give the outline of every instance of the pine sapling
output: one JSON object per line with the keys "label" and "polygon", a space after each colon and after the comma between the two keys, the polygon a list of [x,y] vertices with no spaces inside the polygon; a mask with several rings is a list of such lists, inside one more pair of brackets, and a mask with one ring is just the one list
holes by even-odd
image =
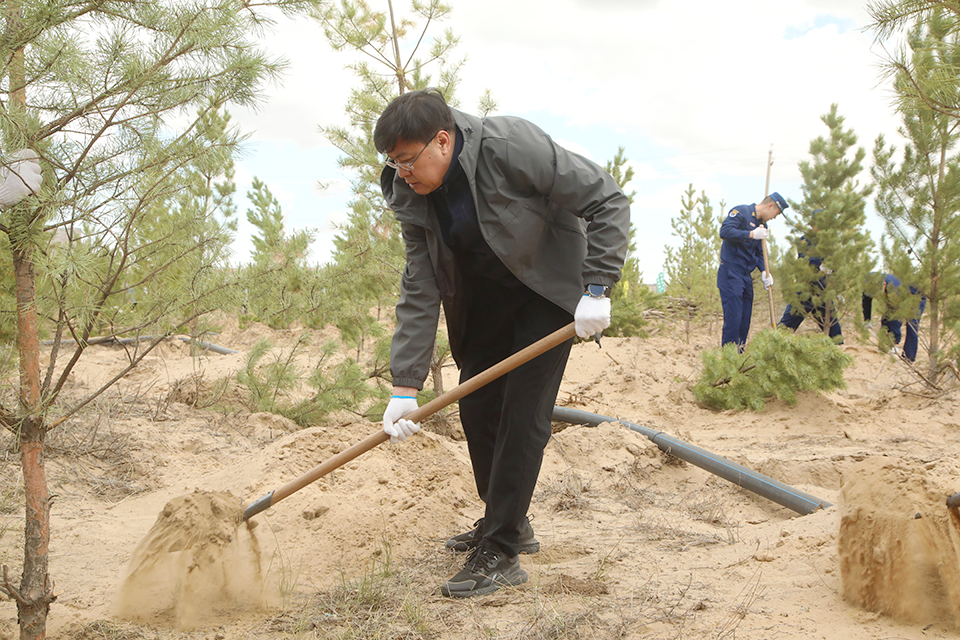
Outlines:
{"label": "pine sapling", "polygon": [[777,397],[792,405],[796,404],[798,391],[826,391],[846,388],[842,370],[853,364],[853,358],[845,353],[825,335],[798,335],[784,329],[769,329],[756,334],[742,353],[738,353],[735,345],[729,344],[721,348],[703,352],[703,372],[693,391],[698,402],[713,408],[760,411],[764,408],[766,400]]}

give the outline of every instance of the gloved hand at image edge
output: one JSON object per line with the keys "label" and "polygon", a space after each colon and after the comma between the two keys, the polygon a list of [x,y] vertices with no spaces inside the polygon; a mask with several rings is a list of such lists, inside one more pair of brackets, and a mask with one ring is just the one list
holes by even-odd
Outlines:
{"label": "gloved hand at image edge", "polygon": [[773,275],[766,271],[762,271],[761,274],[761,281],[764,287],[764,289],[768,289],[773,286],[774,282]]}
{"label": "gloved hand at image edge", "polygon": [[606,297],[599,298],[588,295],[583,295],[580,300],[574,314],[575,330],[578,337],[585,340],[589,339],[596,334],[600,333],[611,324],[611,300]]}
{"label": "gloved hand at image edge", "polygon": [[7,208],[16,204],[28,195],[38,193],[42,182],[42,176],[37,154],[32,149],[23,149],[14,154],[12,159],[6,160],[0,170],[0,208]]}
{"label": "gloved hand at image edge", "polygon": [[388,404],[383,416],[383,430],[390,438],[392,444],[397,444],[420,430],[420,424],[402,418],[419,407],[415,397],[405,396],[393,396]]}

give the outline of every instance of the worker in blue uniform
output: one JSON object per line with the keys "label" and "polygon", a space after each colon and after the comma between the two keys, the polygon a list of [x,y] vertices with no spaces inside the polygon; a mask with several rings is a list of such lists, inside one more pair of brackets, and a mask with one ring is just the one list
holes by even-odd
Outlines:
{"label": "worker in blue uniform", "polygon": [[[888,314],[897,307],[899,302],[898,298],[901,281],[892,274],[880,274],[883,278],[882,290],[887,304],[887,312],[881,316],[881,328],[885,329],[891,336],[894,346],[890,353],[896,354],[902,337],[903,345],[901,357],[910,362],[915,362],[918,347],[919,335],[919,322],[927,300],[916,287],[910,284],[909,289],[911,295],[921,295],[918,311],[915,317],[906,322],[905,337],[902,333],[902,320],[889,318]],[[873,297],[865,291],[862,296],[862,304],[864,322],[871,322]],[[870,275],[876,277],[877,273]]]}
{"label": "worker in blue uniform", "polygon": [[762,247],[762,242],[769,234],[766,224],[788,208],[788,204],[779,193],[773,192],[758,204],[740,205],[731,209],[721,225],[720,234],[722,241],[717,279],[724,317],[721,344],[735,343],[741,352],[745,345],[751,321],[753,297],[753,285],[751,274],[755,268],[761,270],[761,280],[766,290],[773,285],[773,276],[765,271]]}
{"label": "worker in blue uniform", "polygon": [[[778,326],[783,326],[796,331],[804,320],[804,314],[812,315],[822,331],[827,317],[827,305],[822,302],[816,306],[813,302],[812,296],[801,300],[803,313],[794,310],[792,305],[788,304]],[[811,281],[809,291],[813,293],[820,293],[826,289],[827,276],[833,273],[823,263],[822,257],[810,256],[807,261],[815,271],[821,274],[819,279]],[[843,343],[842,331],[833,306],[829,307],[830,325],[828,334],[831,339],[837,338],[839,344]],[[815,224],[816,214],[823,209],[817,209],[812,213],[811,227],[815,233],[819,230]],[[811,242],[801,235],[801,247],[811,247]],[[804,251],[798,251],[798,259],[806,257]]]}

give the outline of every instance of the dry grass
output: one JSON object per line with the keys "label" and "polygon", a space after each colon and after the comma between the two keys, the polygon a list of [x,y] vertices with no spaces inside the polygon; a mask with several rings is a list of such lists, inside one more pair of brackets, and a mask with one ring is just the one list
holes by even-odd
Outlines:
{"label": "dry grass", "polygon": [[189,377],[172,382],[169,392],[160,399],[159,403],[165,406],[171,403],[181,403],[197,409],[204,409],[222,405],[236,385],[232,377],[222,377],[208,382],[203,372],[195,372]]}
{"label": "dry grass", "polygon": [[85,625],[76,631],[74,636],[75,640],[137,640],[152,637],[143,630],[135,625],[107,620],[98,620]]}
{"label": "dry grass", "polygon": [[553,503],[552,508],[553,512],[570,511],[581,511],[590,507],[590,500],[587,494],[591,492],[592,481],[586,480],[579,474],[574,471],[568,470],[557,479],[549,484],[541,491],[540,500]]}
{"label": "dry grass", "polygon": [[738,595],[738,600],[733,606],[730,614],[720,628],[716,636],[718,640],[735,637],[736,631],[741,622],[745,619],[758,599],[763,595],[765,588],[761,583],[762,572],[758,568],[754,574],[747,582]]}

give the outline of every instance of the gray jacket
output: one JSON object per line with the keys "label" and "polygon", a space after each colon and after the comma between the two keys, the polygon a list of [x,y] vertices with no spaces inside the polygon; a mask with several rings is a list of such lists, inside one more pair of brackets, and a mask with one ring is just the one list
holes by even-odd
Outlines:
{"label": "gray jacket", "polygon": [[[479,228],[491,248],[518,279],[534,291],[573,314],[587,284],[613,285],[619,280],[626,255],[630,220],[629,201],[610,174],[594,163],[557,145],[548,135],[527,120],[505,116],[479,118],[454,110],[455,120],[465,138],[459,161],[467,176],[476,206]],[[407,256],[396,313],[398,322],[391,346],[391,369],[394,385],[421,388],[428,374],[442,302],[452,353],[456,361],[463,336],[462,300],[459,273],[451,250],[444,242],[430,198],[416,194],[392,168],[385,167],[380,177],[385,199],[400,223]]]}

